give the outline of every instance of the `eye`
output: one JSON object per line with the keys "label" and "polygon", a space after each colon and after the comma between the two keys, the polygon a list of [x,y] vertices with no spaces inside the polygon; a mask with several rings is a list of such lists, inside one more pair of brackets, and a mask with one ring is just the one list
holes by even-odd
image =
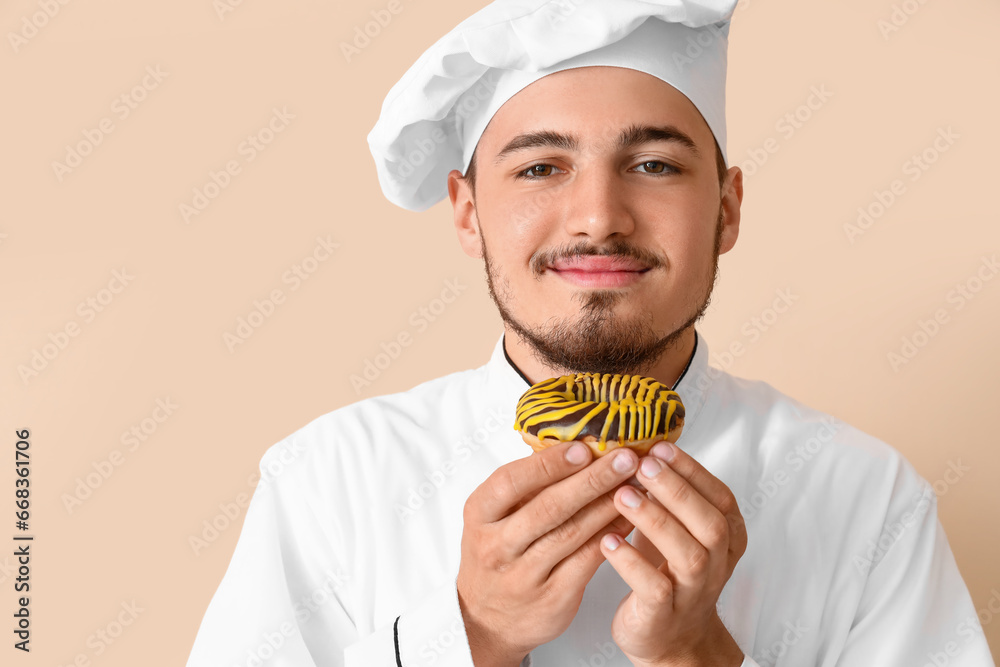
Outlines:
{"label": "eye", "polygon": [[[557,169],[554,166],[543,163],[537,163],[515,174],[515,179],[534,180],[539,180],[551,175],[553,169]],[[679,169],[663,161],[646,161],[640,165],[645,171],[640,172],[656,176],[660,176],[680,173]],[[656,165],[659,165],[659,170],[654,170]],[[649,169],[652,165],[653,169]]]}
{"label": "eye", "polygon": [[545,169],[555,169],[552,165],[542,163],[538,163],[527,168],[515,174],[514,179],[537,180],[546,176],[550,175],[550,173],[543,173]]}
{"label": "eye", "polygon": [[645,169],[651,165],[659,165],[663,168],[659,171],[652,171],[654,170],[639,172],[642,173],[647,173],[660,176],[670,174],[681,173],[678,169],[662,161],[647,161],[639,165]]}

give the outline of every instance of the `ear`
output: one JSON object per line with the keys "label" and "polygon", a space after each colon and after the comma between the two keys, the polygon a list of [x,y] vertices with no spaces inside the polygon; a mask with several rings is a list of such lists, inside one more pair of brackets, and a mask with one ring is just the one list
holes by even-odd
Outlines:
{"label": "ear", "polygon": [[471,189],[460,171],[452,170],[448,175],[448,187],[449,197],[453,206],[454,222],[459,242],[463,250],[471,258],[482,258],[479,222]]}
{"label": "ear", "polygon": [[738,238],[741,215],[741,206],[743,195],[742,170],[735,166],[729,169],[722,189],[722,207],[724,215],[723,229],[719,254],[724,254],[734,247]]}

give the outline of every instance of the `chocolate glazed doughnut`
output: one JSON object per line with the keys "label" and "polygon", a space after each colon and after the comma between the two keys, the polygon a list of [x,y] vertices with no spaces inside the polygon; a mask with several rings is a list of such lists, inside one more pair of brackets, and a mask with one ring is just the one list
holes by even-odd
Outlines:
{"label": "chocolate glazed doughnut", "polygon": [[560,442],[579,440],[588,445],[598,457],[625,446],[635,449],[640,456],[645,455],[654,443],[664,440],[675,443],[683,428],[685,411],[679,395],[654,379],[637,375],[578,373],[538,382],[527,390],[518,401],[514,429],[520,432],[524,441],[537,451]]}

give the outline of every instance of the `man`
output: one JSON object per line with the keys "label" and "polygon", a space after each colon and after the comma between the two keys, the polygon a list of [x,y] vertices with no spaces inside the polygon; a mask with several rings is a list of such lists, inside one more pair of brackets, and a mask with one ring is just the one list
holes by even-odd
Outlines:
{"label": "man", "polygon": [[[188,664],[376,667],[432,665],[471,667],[846,665],[993,665],[973,606],[937,517],[934,490],[895,449],[762,383],[739,379],[708,365],[707,342],[694,330],[710,299],[720,254],[733,249],[739,232],[742,174],[725,163],[724,98],[726,35],[734,1],[535,3],[493,2],[433,46],[391,91],[370,139],[384,193],[401,206],[420,211],[448,195],[463,251],[484,260],[490,292],[504,321],[504,332],[485,366],[431,380],[406,392],[363,400],[321,417],[268,450],[232,563],[208,609]],[[679,446],[659,444],[640,460],[629,448],[595,460],[581,443],[563,443],[533,455],[512,427],[516,400],[534,382],[571,372],[642,373],[677,390],[687,411]]]}

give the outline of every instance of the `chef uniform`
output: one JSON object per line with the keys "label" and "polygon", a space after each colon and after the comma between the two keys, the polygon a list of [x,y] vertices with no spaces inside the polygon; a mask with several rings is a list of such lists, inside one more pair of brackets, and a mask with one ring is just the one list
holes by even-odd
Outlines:
{"label": "chef uniform", "polygon": [[[365,399],[325,414],[267,450],[232,561],[202,621],[187,667],[474,667],[456,592],[465,501],[497,468],[533,453],[513,428],[515,404],[530,384],[509,358],[501,335],[487,364],[431,380],[404,392]],[[686,407],[685,429],[677,444],[733,490],[747,524],[748,547],[718,599],[718,614],[746,656],[741,666],[993,667],[976,611],[939,522],[934,488],[892,447],[778,392],[767,383],[737,378],[709,364],[708,342],[697,332],[694,352],[675,387]],[[725,151],[724,94],[726,42],[734,0],[494,1],[430,48],[391,90],[369,139],[383,191],[392,202],[411,210],[423,210],[446,196],[446,174],[455,167],[464,170],[487,123],[506,100],[540,77],[564,68],[602,64],[641,69],[671,84],[693,101]],[[613,613],[630,588],[606,561],[587,584],[579,611],[565,633],[525,655],[523,667],[617,667],[631,664],[609,635]]]}
{"label": "chef uniform", "polygon": [[[260,461],[261,479],[251,501],[232,561],[203,620],[187,667],[474,667],[456,593],[464,504],[470,493],[500,466],[533,453],[513,428],[515,405],[529,384],[506,356],[501,335],[487,364],[434,379],[401,393],[365,399],[322,416],[269,449]],[[709,346],[698,332],[692,359],[675,387],[686,408],[685,428],[677,444],[733,490],[747,525],[748,547],[718,599],[719,615],[746,656],[742,666],[977,667],[994,666],[972,602],[939,521],[935,491],[894,448],[836,419],[796,402],[764,382],[739,379],[709,364]],[[610,637],[614,609],[630,589],[606,560],[588,584],[578,613],[564,634],[526,655],[524,667],[623,667],[631,664]]]}

